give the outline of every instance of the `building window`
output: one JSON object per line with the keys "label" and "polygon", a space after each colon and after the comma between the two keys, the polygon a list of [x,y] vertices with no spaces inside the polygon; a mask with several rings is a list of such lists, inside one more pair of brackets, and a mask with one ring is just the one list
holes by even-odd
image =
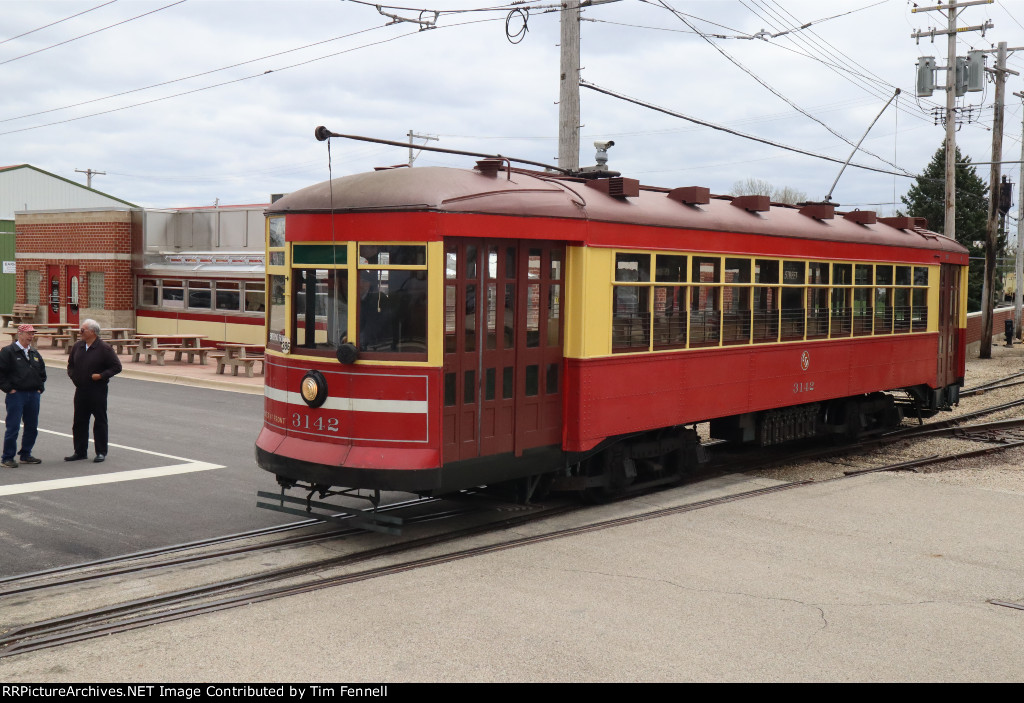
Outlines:
{"label": "building window", "polygon": [[166,279],[162,281],[162,288],[161,303],[163,307],[180,309],[184,307],[185,294],[184,281],[180,280],[168,280]]}
{"label": "building window", "polygon": [[86,302],[88,307],[97,308],[104,308],[105,296],[105,274],[102,272],[87,272],[87,283],[88,287],[87,292],[88,298]]}
{"label": "building window", "polygon": [[41,272],[34,270],[26,270],[25,275],[25,295],[26,303],[39,305],[40,301],[40,290]]}
{"label": "building window", "polygon": [[208,281],[188,281],[188,308],[201,309],[207,310],[211,309],[211,283]]}
{"label": "building window", "polygon": [[216,309],[221,311],[238,312],[240,305],[240,284],[237,282],[216,282]]}

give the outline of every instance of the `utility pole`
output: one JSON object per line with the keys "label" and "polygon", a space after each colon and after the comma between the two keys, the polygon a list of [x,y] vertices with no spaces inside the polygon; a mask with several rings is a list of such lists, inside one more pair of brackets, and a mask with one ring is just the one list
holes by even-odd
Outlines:
{"label": "utility pole", "polygon": [[580,72],[580,0],[565,0],[562,5],[560,17],[560,81],[559,106],[558,163],[559,168],[574,170],[579,169],[579,136],[580,114],[579,82]]}
{"label": "utility pole", "polygon": [[106,175],[106,172],[100,172],[89,169],[85,170],[75,169],[76,172],[84,173],[87,174],[87,187],[91,189],[92,187],[92,175]]}
{"label": "utility pole", "polygon": [[996,64],[993,70],[995,82],[994,115],[992,133],[992,163],[990,167],[989,194],[989,210],[986,231],[985,262],[982,296],[982,325],[979,358],[986,359],[991,358],[991,347],[993,320],[995,273],[997,253],[999,211],[1001,192],[1000,183],[1004,114],[1007,46],[1005,42],[999,42],[997,50]]}
{"label": "utility pole", "polygon": [[[1017,238],[1015,276],[1015,302],[1014,319],[1015,333],[1018,338],[1024,339],[1024,332],[1022,332],[1022,303],[1024,303],[1024,225],[1022,221],[1024,217],[1024,116],[1022,116],[1022,135],[1021,160],[1019,182],[1017,228]],[[1024,92],[1018,92],[1013,95],[1019,97],[1024,101]]]}
{"label": "utility pole", "polygon": [[957,30],[957,19],[960,9],[973,5],[991,4],[994,0],[976,0],[965,2],[952,1],[947,4],[921,8],[913,7],[911,13],[942,10],[947,11],[947,29],[916,32],[910,36],[916,39],[927,36],[933,39],[937,35],[947,34],[947,67],[945,121],[945,210],[944,235],[955,240],[955,192],[956,112],[955,108],[956,96],[956,36],[959,31],[984,30],[992,25],[988,22],[978,27],[967,27]]}
{"label": "utility pole", "polygon": [[414,138],[418,139],[422,139],[426,141],[439,141],[439,138],[434,136],[417,134],[410,130],[407,134],[410,146],[409,149],[409,159],[408,164],[411,168],[414,161],[418,155],[418,151],[414,156]]}

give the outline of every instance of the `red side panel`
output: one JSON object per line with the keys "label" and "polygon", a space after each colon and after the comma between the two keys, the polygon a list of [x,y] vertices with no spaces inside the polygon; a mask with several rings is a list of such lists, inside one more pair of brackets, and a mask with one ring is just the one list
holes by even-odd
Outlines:
{"label": "red side panel", "polygon": [[[318,464],[359,468],[413,470],[440,466],[439,369],[400,367],[341,366],[335,362],[316,362],[273,356],[268,358],[266,375],[264,428],[257,442],[258,446],[270,452]],[[311,369],[318,369],[327,380],[328,396],[322,407],[310,408],[302,398],[300,391],[303,377]]]}
{"label": "red side panel", "polygon": [[761,348],[718,348],[653,356],[616,357],[591,360],[567,360],[565,450],[584,451],[610,436],[750,412],[920,384],[935,385],[937,335],[915,335],[870,339],[787,344]]}

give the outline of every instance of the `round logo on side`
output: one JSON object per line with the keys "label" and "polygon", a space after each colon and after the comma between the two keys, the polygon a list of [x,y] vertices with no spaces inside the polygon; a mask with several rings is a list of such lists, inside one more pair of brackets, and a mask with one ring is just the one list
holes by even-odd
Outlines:
{"label": "round logo on side", "polygon": [[809,367],[810,363],[809,351],[803,351],[801,355],[800,363],[802,370],[806,371]]}

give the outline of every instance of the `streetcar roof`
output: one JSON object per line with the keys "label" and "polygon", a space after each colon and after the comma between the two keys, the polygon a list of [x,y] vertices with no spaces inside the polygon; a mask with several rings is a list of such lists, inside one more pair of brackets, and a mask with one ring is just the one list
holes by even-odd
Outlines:
{"label": "streetcar roof", "polygon": [[510,173],[441,167],[395,168],[346,176],[313,185],[284,196],[267,208],[267,215],[295,213],[438,212],[548,218],[800,238],[827,241],[931,249],[964,255],[967,250],[955,241],[921,227],[923,220],[905,219],[903,229],[879,221],[863,225],[836,212],[833,218],[817,219],[830,208],[803,208],[773,203],[764,212],[736,206],[732,197],[712,196],[706,203],[686,204],[668,196],[668,189],[640,187],[633,197],[611,195],[580,179],[569,179],[543,173],[514,170]]}

